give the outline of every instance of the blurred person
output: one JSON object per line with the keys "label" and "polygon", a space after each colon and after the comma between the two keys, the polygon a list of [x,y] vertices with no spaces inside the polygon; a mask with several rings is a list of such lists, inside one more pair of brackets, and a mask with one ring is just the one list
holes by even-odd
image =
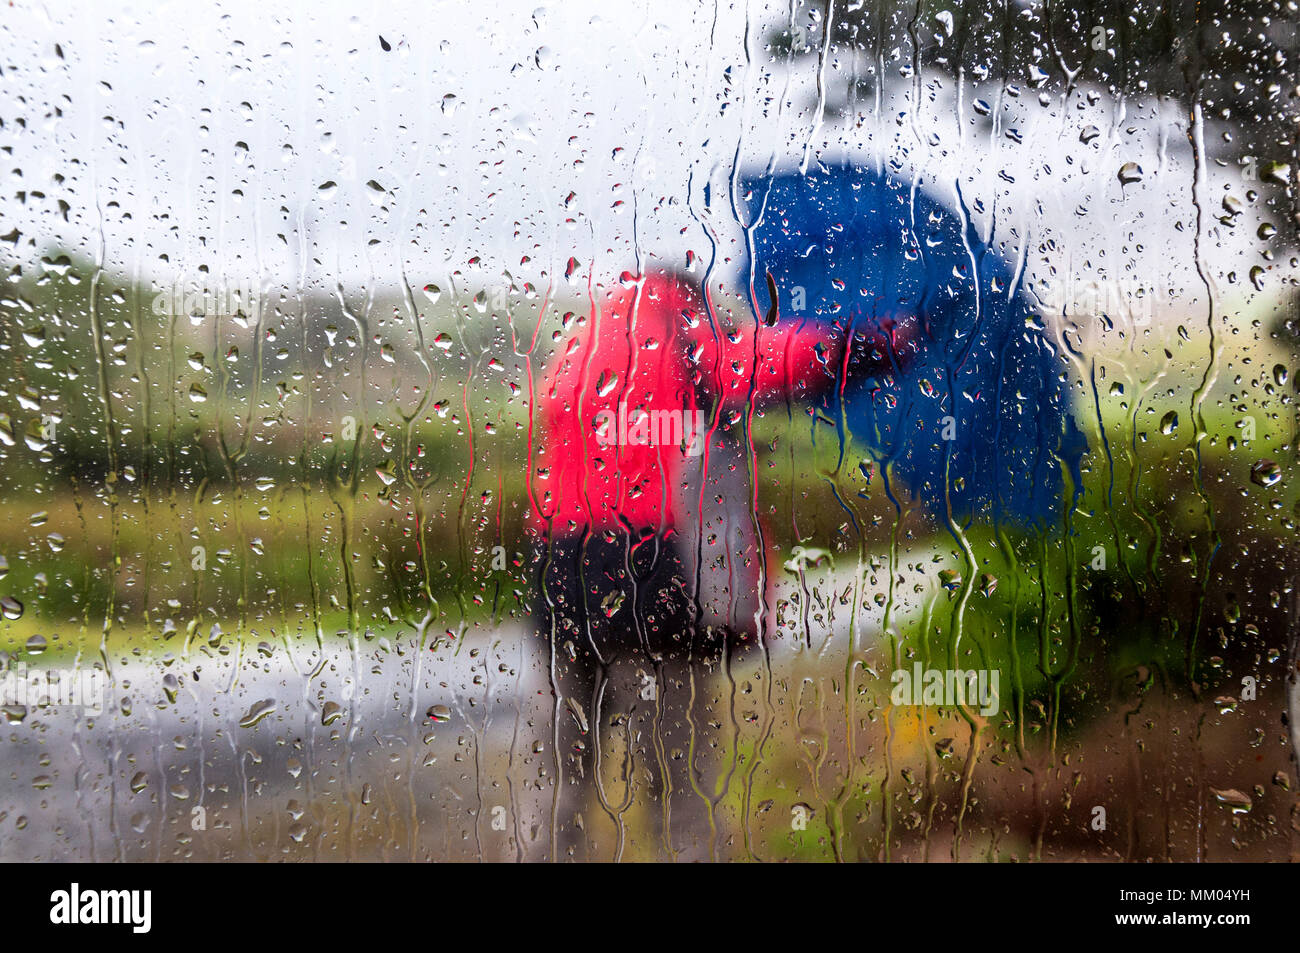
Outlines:
{"label": "blurred person", "polygon": [[[701,511],[684,497],[699,495],[711,451],[726,452],[719,419],[778,399],[811,397],[832,387],[837,335],[832,327],[812,321],[726,327],[688,277],[661,271],[615,284],[558,349],[536,395],[541,435],[535,442],[530,474],[533,524],[542,541],[534,612],[537,627],[549,640],[556,711],[554,744],[562,765],[552,820],[553,851],[574,853],[593,810],[624,811],[636,788],[653,800],[661,821],[652,822],[670,855],[669,808],[671,795],[691,796],[687,762],[692,672],[745,649],[755,639],[752,625],[707,625],[698,554],[688,522]],[[622,735],[635,767],[626,787],[588,798],[582,789],[600,785],[597,763],[602,733]],[[758,589],[757,554],[732,564],[754,568],[751,575],[730,580],[738,598]]]}

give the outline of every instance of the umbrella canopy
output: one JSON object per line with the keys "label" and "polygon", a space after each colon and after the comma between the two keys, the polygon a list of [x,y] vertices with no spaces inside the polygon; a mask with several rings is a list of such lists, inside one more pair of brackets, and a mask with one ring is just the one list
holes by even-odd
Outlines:
{"label": "umbrella canopy", "polygon": [[1062,509],[1063,471],[1073,473],[1077,489],[1079,464],[1086,445],[1068,410],[1065,365],[999,248],[984,245],[967,215],[906,182],[861,166],[844,164],[754,178],[747,183],[756,294],[763,316],[771,314],[771,288],[775,287],[781,321],[834,318],[853,338],[841,374],[841,388],[825,407],[842,435],[842,462],[855,464],[864,457],[879,463],[889,492],[901,495],[899,482],[938,519],[979,520],[1043,526],[1056,521]]}

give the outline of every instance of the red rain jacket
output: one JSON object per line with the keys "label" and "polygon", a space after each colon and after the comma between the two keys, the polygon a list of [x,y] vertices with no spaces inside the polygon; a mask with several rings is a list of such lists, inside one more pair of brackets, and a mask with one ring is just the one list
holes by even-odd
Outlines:
{"label": "red rain jacket", "polygon": [[673,529],[686,466],[701,455],[719,402],[721,412],[741,411],[751,398],[755,404],[819,391],[833,384],[836,348],[827,327],[812,322],[755,328],[752,322],[729,330],[711,322],[697,289],[672,276],[655,275],[614,287],[599,307],[560,348],[546,372],[536,399],[542,433],[534,448],[531,473],[534,525],[547,522],[558,537],[621,528],[665,534]]}

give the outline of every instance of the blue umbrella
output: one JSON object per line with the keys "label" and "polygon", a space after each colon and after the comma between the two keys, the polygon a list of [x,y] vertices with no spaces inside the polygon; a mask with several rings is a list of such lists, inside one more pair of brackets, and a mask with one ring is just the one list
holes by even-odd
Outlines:
{"label": "blue umbrella", "polygon": [[[856,165],[846,164],[756,178],[746,185],[752,231],[758,303],[764,315],[779,314],[781,320],[834,319],[854,335],[843,387],[826,408],[845,439],[921,500],[933,517],[945,520],[949,504],[955,519],[967,525],[976,520],[1043,527],[1058,520],[1062,507],[1062,466],[1070,470],[1078,493],[1080,461],[1087,445],[1068,410],[1064,363],[999,248],[984,245],[965,215],[909,183]],[[911,344],[890,344],[884,335],[905,328]],[[770,289],[775,289],[779,307],[773,313]]]}

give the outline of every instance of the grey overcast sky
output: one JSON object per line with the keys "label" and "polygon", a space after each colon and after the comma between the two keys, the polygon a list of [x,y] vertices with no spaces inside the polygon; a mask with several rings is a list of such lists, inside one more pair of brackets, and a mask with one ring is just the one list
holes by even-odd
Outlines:
{"label": "grey overcast sky", "polygon": [[[1186,112],[1151,102],[1120,102],[1083,86],[1066,104],[1028,89],[1001,96],[996,84],[906,77],[904,55],[887,65],[881,97],[859,103],[851,122],[817,111],[815,56],[788,70],[764,48],[764,36],[790,16],[784,4],[711,5],[682,0],[376,4],[300,3],[269,13],[266,3],[242,1],[219,4],[57,4],[10,8],[1,26],[5,95],[23,111],[0,127],[0,144],[9,146],[8,190],[44,193],[7,206],[23,239],[4,253],[21,263],[54,244],[77,249],[115,271],[169,281],[206,267],[232,284],[254,275],[266,287],[395,288],[401,281],[491,287],[504,281],[559,282],[571,257],[579,280],[612,278],[652,254],[680,262],[689,249],[707,263],[716,246],[717,276],[735,275],[744,233],[731,211],[732,173],[853,154],[917,180],[952,202],[960,194],[984,235],[1023,260],[1027,281],[1073,273],[1106,274],[1152,289],[1158,300],[1195,298],[1193,175]],[[1216,222],[1224,195],[1245,193],[1239,169],[1211,166],[1201,188],[1210,212],[1202,226],[1218,295],[1244,302],[1255,291],[1245,280],[1263,245],[1254,235],[1261,213],[1247,202],[1231,228]],[[1143,180],[1125,186],[1118,176],[1126,162],[1141,167]],[[831,87],[846,63],[826,63]],[[1264,299],[1277,291],[1274,274],[1263,279]]]}

